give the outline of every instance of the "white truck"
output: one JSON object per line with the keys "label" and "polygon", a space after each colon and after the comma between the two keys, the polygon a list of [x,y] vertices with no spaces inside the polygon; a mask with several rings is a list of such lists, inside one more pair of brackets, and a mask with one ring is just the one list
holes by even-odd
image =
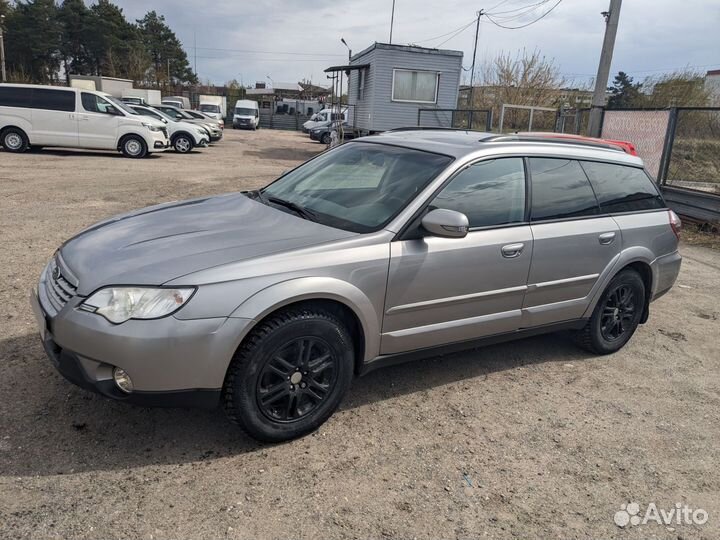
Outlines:
{"label": "white truck", "polygon": [[162,99],[160,90],[152,90],[131,88],[123,90],[121,98],[124,102],[131,103],[137,105],[157,105],[161,104]]}
{"label": "white truck", "polygon": [[224,120],[227,113],[227,98],[224,96],[219,96],[199,95],[199,103],[198,110],[203,113],[218,120]]}
{"label": "white truck", "polygon": [[167,96],[162,99],[161,104],[175,107],[179,109],[191,109],[191,106],[189,98],[182,96]]}

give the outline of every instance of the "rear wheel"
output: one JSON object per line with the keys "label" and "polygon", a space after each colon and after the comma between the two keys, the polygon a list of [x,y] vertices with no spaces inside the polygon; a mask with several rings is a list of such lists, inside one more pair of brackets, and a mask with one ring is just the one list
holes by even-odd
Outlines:
{"label": "rear wheel", "polygon": [[322,135],[320,141],[322,144],[326,145],[330,144],[331,138],[331,137],[330,133],[326,133]]}
{"label": "rear wheel", "polygon": [[632,336],[639,325],[645,304],[645,298],[646,292],[643,280],[635,270],[627,269],[616,275],[607,286],[594,310],[592,315],[586,326],[576,334],[576,341],[582,348],[597,354],[609,354],[615,352],[624,346]]}
{"label": "rear wheel", "polygon": [[186,153],[190,152],[193,148],[194,144],[190,137],[184,134],[181,134],[176,136],[173,140],[173,146],[176,152],[181,153]]}
{"label": "rear wheel", "polygon": [[2,136],[0,139],[2,141],[2,145],[7,151],[17,153],[23,152],[28,149],[29,145],[28,138],[24,131],[18,128],[7,128],[2,132]]}
{"label": "rear wheel", "polygon": [[229,369],[224,387],[224,405],[227,416],[251,436],[261,441],[277,442],[296,438],[315,430],[330,417],[339,405],[351,382],[353,362],[353,347],[351,338],[344,326],[334,315],[321,309],[299,308],[278,313],[260,324],[246,339],[236,353]]}
{"label": "rear wheel", "polygon": [[143,158],[147,153],[147,147],[144,140],[140,137],[136,135],[129,135],[122,140],[121,147],[121,151],[126,157],[135,158]]}

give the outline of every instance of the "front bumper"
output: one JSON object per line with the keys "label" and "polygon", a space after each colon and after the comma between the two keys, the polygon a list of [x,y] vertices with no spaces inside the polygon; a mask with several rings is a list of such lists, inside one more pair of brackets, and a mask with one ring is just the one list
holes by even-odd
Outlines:
{"label": "front bumper", "polygon": [[150,132],[150,136],[147,142],[148,152],[162,152],[171,146],[169,139],[161,132]]}
{"label": "front bumper", "polygon": [[[45,271],[38,287],[31,292],[30,302],[37,321],[43,346],[52,363],[65,378],[81,387],[114,399],[147,406],[178,406],[211,407],[217,404],[228,366],[241,337],[251,321],[237,318],[220,318],[181,320],[171,316],[153,320],[132,320],[116,325],[95,314],[77,309],[85,298],[78,297],[71,298],[59,311],[55,311],[47,296],[45,281],[51,277]],[[112,377],[113,367],[123,368],[132,378],[134,391],[128,395],[117,388]]]}

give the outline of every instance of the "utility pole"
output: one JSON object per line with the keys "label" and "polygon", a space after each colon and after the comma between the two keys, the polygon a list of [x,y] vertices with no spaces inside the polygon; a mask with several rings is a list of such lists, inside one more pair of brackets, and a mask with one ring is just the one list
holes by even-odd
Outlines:
{"label": "utility pole", "polygon": [[1,80],[3,83],[7,82],[5,61],[4,42],[3,27],[5,15],[0,15],[0,60]]}
{"label": "utility pole", "polygon": [[196,38],[196,34],[195,29],[193,33],[194,43],[193,47],[194,53],[194,67],[193,69],[196,76],[197,76],[197,53]]}
{"label": "utility pole", "polygon": [[594,137],[600,137],[601,133],[602,114],[605,103],[605,96],[613,53],[617,31],[622,0],[610,0],[609,12],[603,12],[606,22],[606,28],[600,60],[596,77],[588,128],[588,135]]}
{"label": "utility pole", "polygon": [[[472,111],[474,104],[474,78],[476,58],[477,46],[478,42],[479,32],[480,19],[483,14],[483,9],[477,12],[477,20],[473,54],[471,71],[470,82],[469,101],[468,108]],[[469,123],[469,129],[472,129],[472,112],[470,112]]]}
{"label": "utility pole", "polygon": [[392,4],[391,21],[390,29],[389,44],[392,44],[393,29],[394,21],[395,4],[395,0],[393,0]]}
{"label": "utility pole", "polygon": [[171,75],[170,72],[170,60],[168,57],[167,62],[167,69],[168,87],[170,84]]}

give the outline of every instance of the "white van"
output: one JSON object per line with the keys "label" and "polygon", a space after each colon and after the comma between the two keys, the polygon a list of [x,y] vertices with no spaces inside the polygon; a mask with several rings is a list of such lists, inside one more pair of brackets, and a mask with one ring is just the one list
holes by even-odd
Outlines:
{"label": "white van", "polygon": [[238,100],[235,105],[235,108],[233,114],[233,128],[244,128],[256,130],[259,126],[259,111],[258,102],[253,100]]}
{"label": "white van", "polygon": [[166,126],[160,121],[139,115],[119,100],[101,92],[75,88],[32,85],[0,84],[0,146],[11,152],[23,152],[29,148],[62,147],[121,151],[126,157],[141,158],[149,153],[162,151],[170,146]]}

